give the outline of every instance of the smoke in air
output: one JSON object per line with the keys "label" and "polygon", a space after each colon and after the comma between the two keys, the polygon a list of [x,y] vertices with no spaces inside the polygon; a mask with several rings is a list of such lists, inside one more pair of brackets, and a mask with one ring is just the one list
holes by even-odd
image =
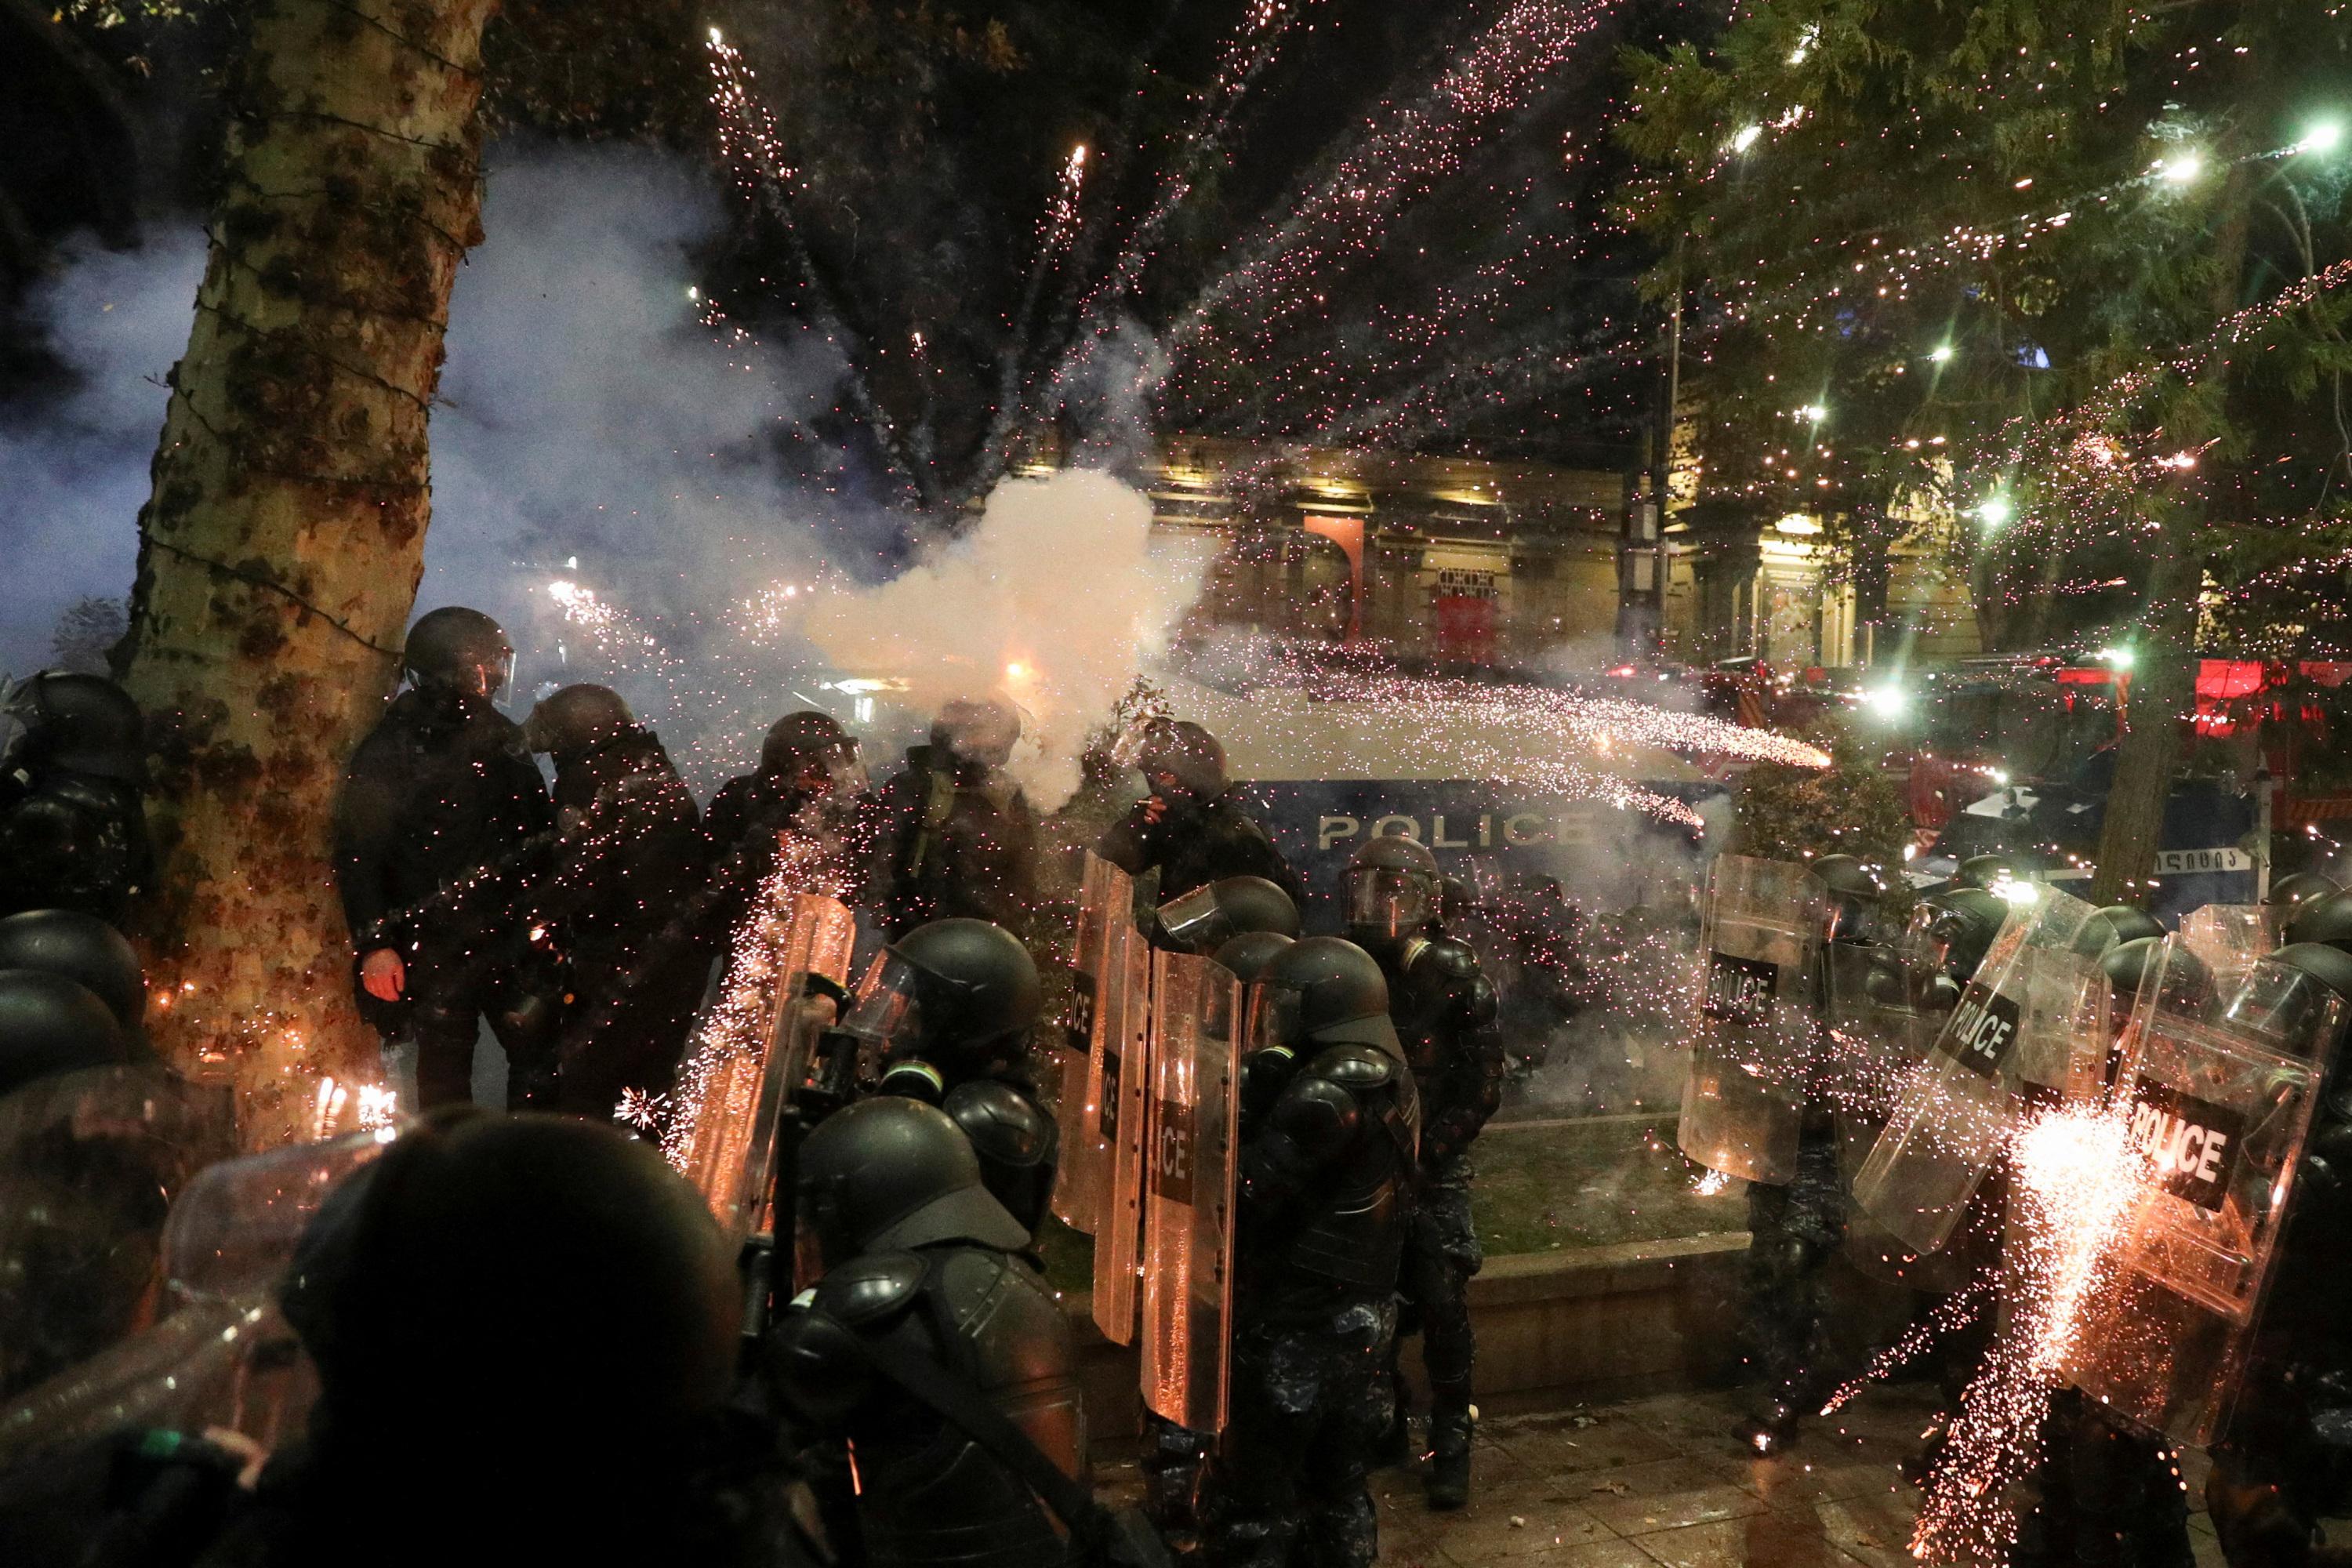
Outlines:
{"label": "smoke in air", "polygon": [[1008,479],[997,487],[976,527],[937,548],[886,584],[824,598],[813,605],[798,628],[834,667],[848,674],[908,680],[911,705],[920,709],[957,697],[1006,698],[1023,712],[1023,733],[1011,770],[1041,810],[1058,806],[1076,789],[1083,744],[1148,662],[1165,648],[1181,616],[1198,595],[1208,557],[1169,553],[1152,548],[1148,498],[1106,473],[1069,469],[1044,479]]}

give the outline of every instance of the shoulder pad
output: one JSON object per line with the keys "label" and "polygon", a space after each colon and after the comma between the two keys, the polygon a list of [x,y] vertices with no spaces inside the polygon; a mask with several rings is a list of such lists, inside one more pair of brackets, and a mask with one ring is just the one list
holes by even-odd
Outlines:
{"label": "shoulder pad", "polygon": [[915,1300],[929,1268],[924,1258],[913,1252],[900,1251],[865,1255],[827,1271],[816,1285],[811,1307],[845,1325],[860,1328],[880,1323],[906,1310]]}
{"label": "shoulder pad", "polygon": [[941,1109],[959,1125],[985,1162],[1020,1167],[1037,1164],[1054,1150],[1056,1128],[1052,1117],[1017,1089],[1000,1080],[982,1079],[961,1083],[946,1094]]}
{"label": "shoulder pad", "polygon": [[1328,1158],[1344,1150],[1362,1122],[1363,1110],[1356,1093],[1328,1078],[1305,1073],[1285,1086],[1270,1114],[1271,1124],[1285,1137],[1313,1158]]}
{"label": "shoulder pad", "polygon": [[1440,935],[1424,939],[1414,957],[1414,967],[1454,982],[1465,982],[1481,976],[1480,963],[1475,950],[1456,937]]}
{"label": "shoulder pad", "polygon": [[1377,1089],[1394,1082],[1402,1069],[1401,1063],[1385,1052],[1370,1046],[1345,1044],[1326,1047],[1307,1063],[1301,1076],[1324,1080],[1358,1093]]}

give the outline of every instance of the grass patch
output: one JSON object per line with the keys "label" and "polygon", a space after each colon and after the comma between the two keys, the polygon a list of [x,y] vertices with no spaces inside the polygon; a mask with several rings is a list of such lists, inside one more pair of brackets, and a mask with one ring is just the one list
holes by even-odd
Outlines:
{"label": "grass patch", "polygon": [[[1490,1127],[1475,1146],[1474,1218],[1488,1257],[1739,1231],[1748,1225],[1744,1184],[1731,1181],[1721,1194],[1702,1197],[1694,1186],[1701,1173],[1674,1146],[1675,1118],[1601,1117],[1507,1131]],[[1093,1241],[1049,1217],[1037,1238],[1047,1282],[1059,1292],[1075,1295],[1091,1290]]]}

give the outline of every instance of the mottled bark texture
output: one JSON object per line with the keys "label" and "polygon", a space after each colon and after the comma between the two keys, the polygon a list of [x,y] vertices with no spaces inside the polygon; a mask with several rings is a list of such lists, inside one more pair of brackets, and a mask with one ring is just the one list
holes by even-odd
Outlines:
{"label": "mottled bark texture", "polygon": [[344,760],[381,712],[419,578],[429,513],[427,413],[440,374],[447,299],[465,250],[479,239],[479,41],[498,0],[258,0],[231,103],[226,166],[188,350],[169,378],[172,393],[144,510],[130,632],[118,654],[128,687],[151,716],[160,889],[140,931],[159,1003],[150,1016],[156,1043],[180,1067],[236,1082],[244,1141],[257,1147],[306,1131],[319,1076],[376,1080],[375,1044],[351,1000],[350,952],[329,858],[331,809]]}

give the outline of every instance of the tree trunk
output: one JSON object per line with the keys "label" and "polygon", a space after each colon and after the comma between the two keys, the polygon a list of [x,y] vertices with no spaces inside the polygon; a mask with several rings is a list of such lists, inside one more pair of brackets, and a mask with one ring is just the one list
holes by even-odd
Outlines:
{"label": "tree trunk", "polygon": [[174,369],[142,534],[130,629],[116,661],[149,716],[158,770],[150,810],[159,851],[158,891],[142,920],[156,1044],[182,1068],[236,1083],[244,1140],[257,1147],[304,1131],[320,1076],[376,1080],[374,1037],[358,1020],[330,853],[331,812],[344,760],[380,713],[419,578],[429,508],[426,413],[439,379],[447,298],[465,249],[479,240],[479,41],[498,0],[260,0],[232,93],[226,167],[188,351]]}
{"label": "tree trunk", "polygon": [[[2204,518],[2200,503],[2159,500],[2153,560],[2135,659],[2137,671],[2101,834],[2092,895],[2096,903],[2139,902],[2138,894],[2152,889],[2152,875],[2174,773],[2181,756],[2181,726],[2193,711],[2200,594],[2203,586]],[[2219,202],[2215,233],[2217,266],[2209,308],[2215,325],[2237,309],[2247,237],[2253,171],[2241,150],[2224,143],[2231,171]],[[2185,425],[2176,428],[2185,448],[2197,449],[2206,434],[2219,434],[2228,373],[2228,344],[2209,344],[2195,384],[2215,411],[2210,433]]]}
{"label": "tree trunk", "polygon": [[2169,521],[2157,538],[2161,553],[2151,568],[2145,618],[2135,648],[2135,672],[2126,709],[2126,726],[2102,825],[2092,897],[2096,904],[2137,903],[2149,886],[2161,836],[2165,808],[2180,751],[2180,726],[2193,706],[2196,667],[2195,633],[2201,574],[2196,557],[2179,545],[2184,521]]}

